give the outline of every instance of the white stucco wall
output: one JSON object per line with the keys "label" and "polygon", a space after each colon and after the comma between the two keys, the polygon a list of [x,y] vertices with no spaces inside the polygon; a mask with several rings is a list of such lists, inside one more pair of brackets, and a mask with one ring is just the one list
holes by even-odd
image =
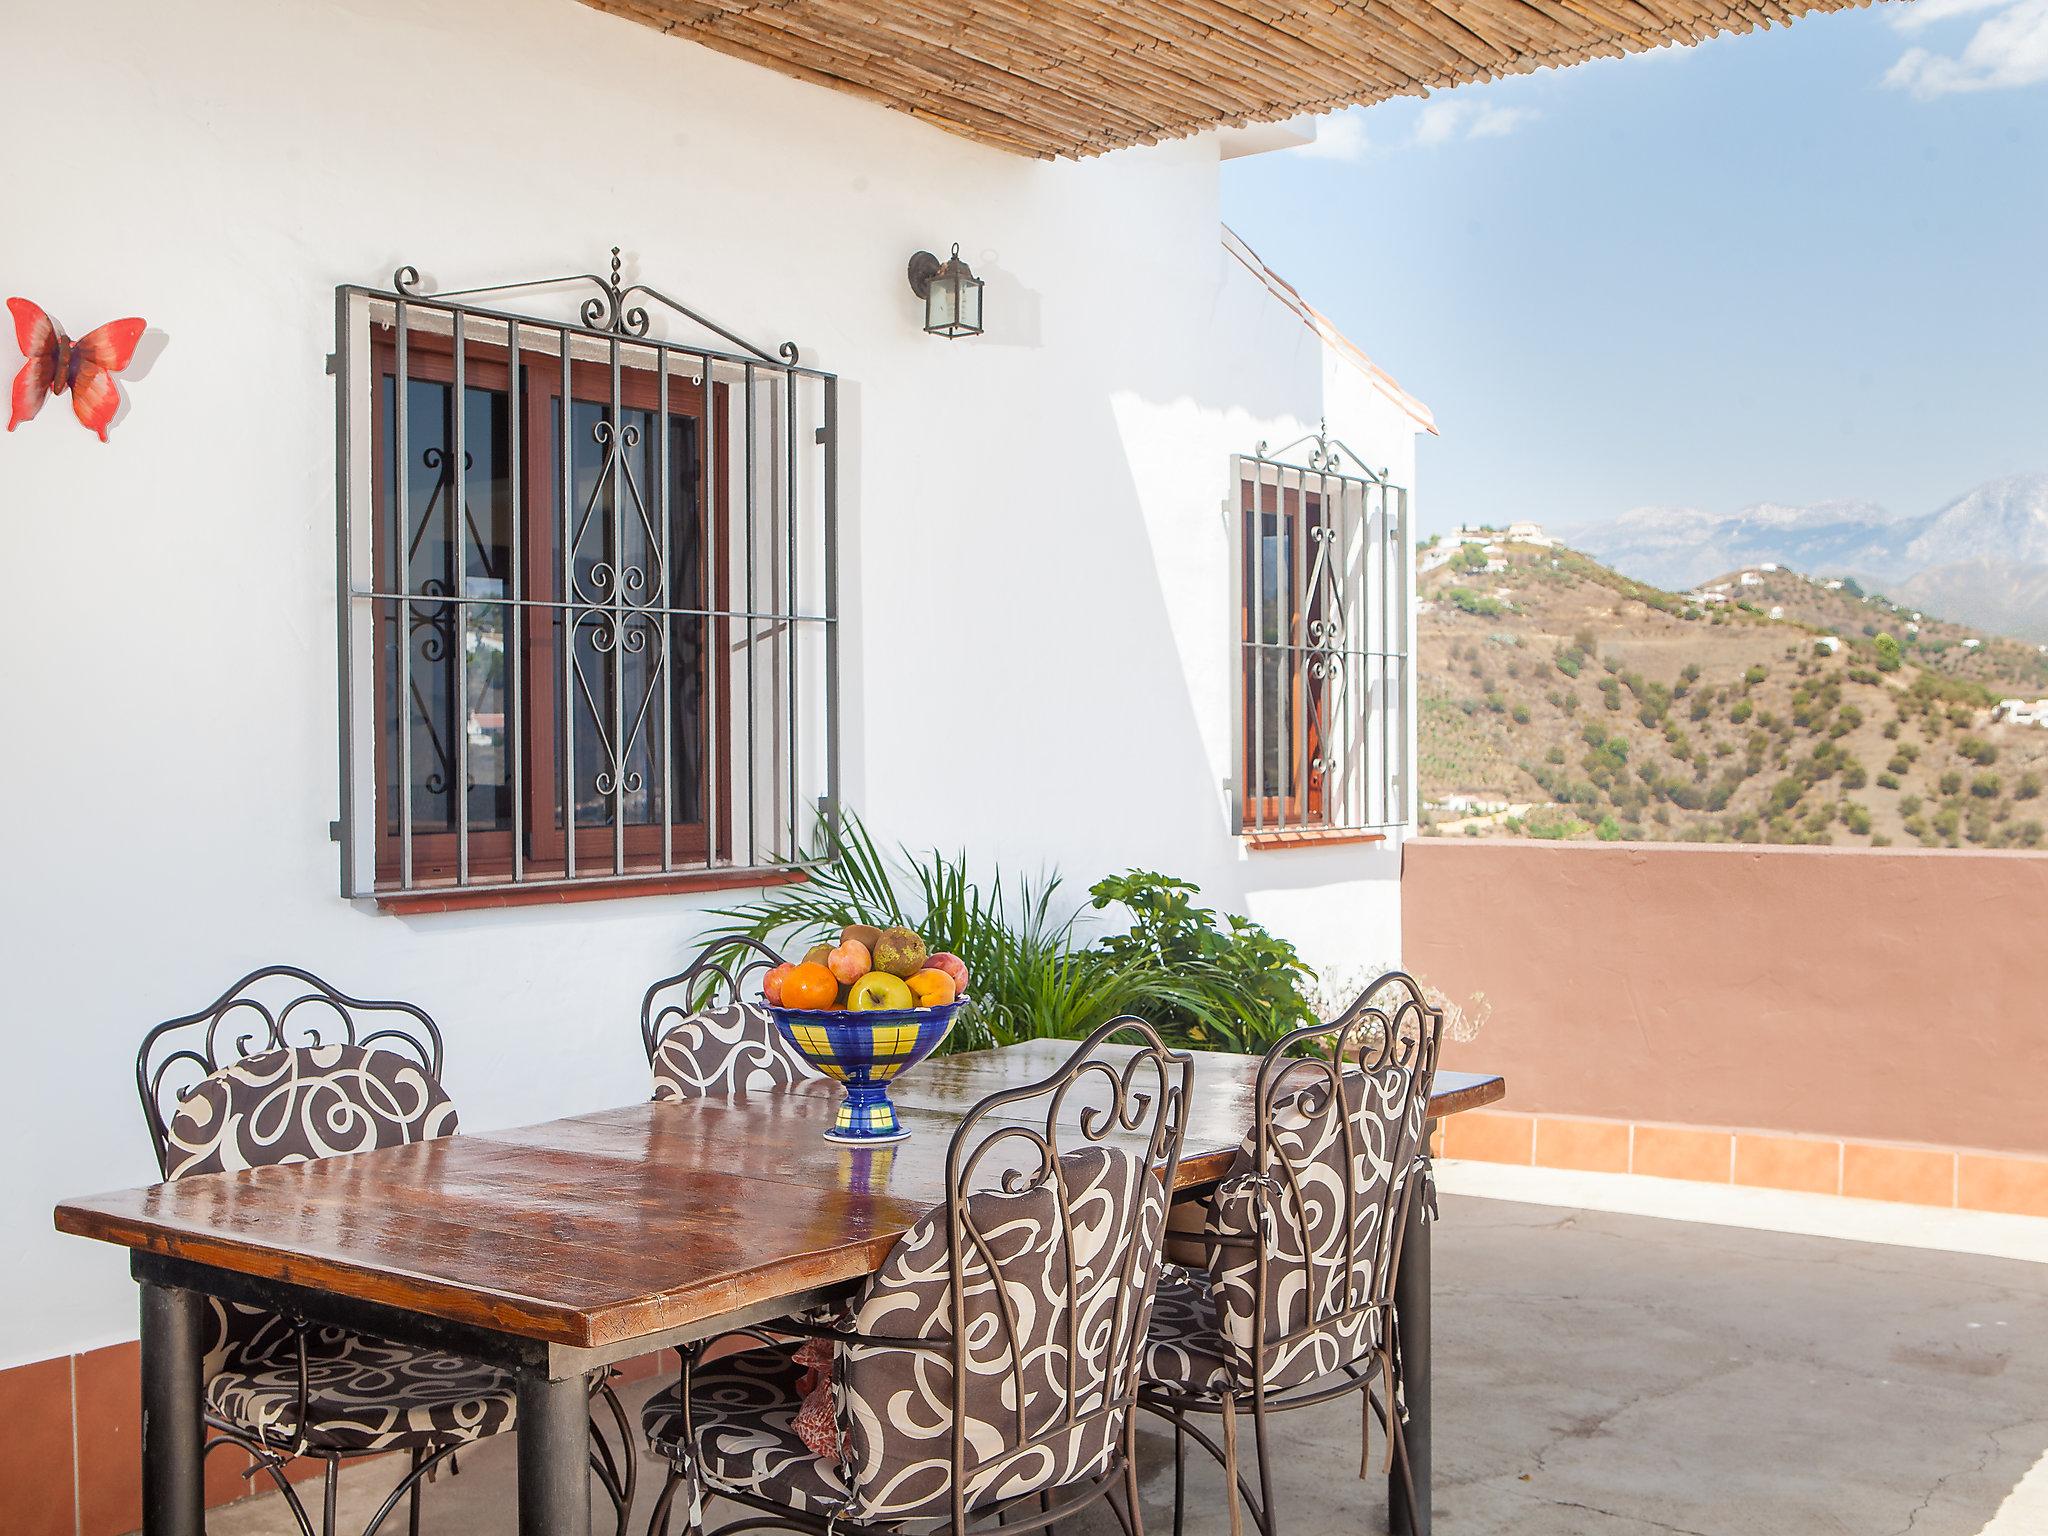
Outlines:
{"label": "white stucco wall", "polygon": [[[152,326],[109,445],[93,442],[59,401],[0,444],[0,524],[11,581],[0,615],[5,880],[0,899],[10,1113],[0,1119],[1,1367],[131,1335],[134,1301],[121,1254],[52,1233],[49,1208],[60,1196],[143,1182],[154,1172],[129,1075],[139,1034],[266,960],[295,959],[352,990],[417,999],[447,1033],[450,1089],[474,1129],[629,1101],[646,1088],[634,1024],[639,991],[686,956],[707,896],[399,917],[336,896],[333,514],[332,290],[415,262],[442,288],[592,267],[617,242],[647,279],[764,342],[793,337],[847,392],[843,498],[847,797],[879,831],[1028,869],[1056,863],[1075,887],[1132,863],[1190,876],[1221,906],[1253,911],[1322,959],[1395,954],[1398,853],[1389,848],[1245,854],[1228,834],[1221,785],[1230,775],[1227,455],[1306,432],[1326,406],[1321,344],[1218,249],[1216,145],[1198,141],[1064,165],[1009,158],[844,96],[777,77],[563,0],[311,0],[291,5],[109,3],[14,8],[7,23],[11,119],[51,127],[8,151],[0,275],[73,332],[134,312]],[[956,241],[988,283],[989,336],[963,344],[923,336],[901,274],[907,253]],[[1333,428],[1408,478],[1411,423],[1367,392],[1330,402]],[[941,742],[899,716],[909,690],[955,700],[956,728]]]}

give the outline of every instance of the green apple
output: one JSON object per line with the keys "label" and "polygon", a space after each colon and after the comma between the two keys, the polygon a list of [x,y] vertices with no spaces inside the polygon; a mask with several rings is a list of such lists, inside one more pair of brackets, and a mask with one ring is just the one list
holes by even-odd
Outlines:
{"label": "green apple", "polygon": [[845,1006],[852,1011],[908,1009],[915,1005],[911,989],[903,979],[882,971],[872,971],[853,982]]}

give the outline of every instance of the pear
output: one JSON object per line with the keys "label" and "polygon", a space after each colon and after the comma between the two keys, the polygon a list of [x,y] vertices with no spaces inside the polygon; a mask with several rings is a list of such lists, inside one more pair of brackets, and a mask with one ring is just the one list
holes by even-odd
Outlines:
{"label": "pear", "polygon": [[896,926],[883,931],[871,952],[876,970],[906,979],[924,967],[928,952],[922,937],[906,927]]}
{"label": "pear", "polygon": [[828,943],[821,943],[811,947],[804,956],[802,963],[825,966],[833,950],[833,946]]}

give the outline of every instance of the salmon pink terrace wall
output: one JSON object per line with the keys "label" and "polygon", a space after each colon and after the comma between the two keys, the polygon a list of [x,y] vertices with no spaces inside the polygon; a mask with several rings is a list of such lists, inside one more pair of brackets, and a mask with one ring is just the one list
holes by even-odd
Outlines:
{"label": "salmon pink terrace wall", "polygon": [[2048,1083],[2048,856],[2021,854],[1662,845],[1598,845],[1416,839],[1405,845],[1402,877],[1404,956],[1420,974],[1455,997],[1483,990],[1493,1011],[1478,1040],[1447,1049],[1446,1064],[1506,1073],[1516,1111],[1757,1129],[2048,1154],[2042,1084]]}

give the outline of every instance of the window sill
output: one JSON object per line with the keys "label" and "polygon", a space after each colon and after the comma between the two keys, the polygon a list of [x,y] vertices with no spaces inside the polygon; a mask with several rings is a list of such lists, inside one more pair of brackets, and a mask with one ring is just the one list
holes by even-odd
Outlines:
{"label": "window sill", "polygon": [[1299,829],[1283,831],[1271,831],[1242,834],[1241,840],[1246,850],[1255,852],[1304,847],[1322,847],[1379,843],[1388,840],[1385,832],[1338,830]]}
{"label": "window sill", "polygon": [[380,892],[374,898],[379,908],[399,915],[562,904],[706,891],[765,888],[800,883],[809,877],[804,870],[703,871],[658,877],[595,879],[568,884],[483,886],[464,888],[427,887],[404,892]]}

